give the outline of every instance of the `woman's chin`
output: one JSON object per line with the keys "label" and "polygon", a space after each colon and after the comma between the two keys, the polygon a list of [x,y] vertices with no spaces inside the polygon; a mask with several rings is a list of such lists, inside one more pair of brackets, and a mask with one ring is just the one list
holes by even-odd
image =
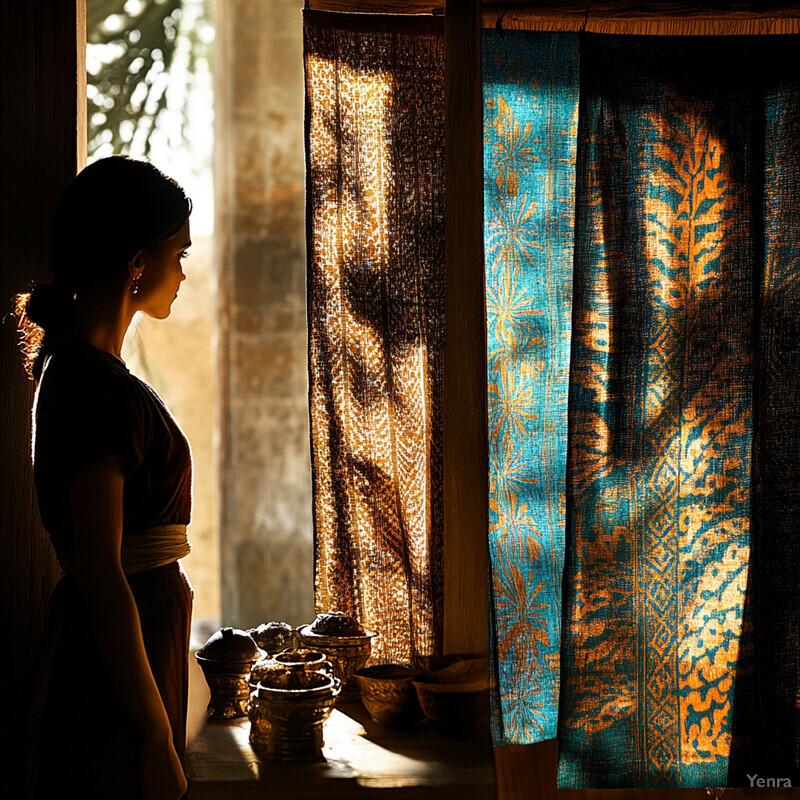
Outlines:
{"label": "woman's chin", "polygon": [[169,307],[158,309],[143,309],[141,310],[143,314],[153,319],[157,319],[161,320],[165,319],[169,317],[171,313],[171,306],[167,306]]}

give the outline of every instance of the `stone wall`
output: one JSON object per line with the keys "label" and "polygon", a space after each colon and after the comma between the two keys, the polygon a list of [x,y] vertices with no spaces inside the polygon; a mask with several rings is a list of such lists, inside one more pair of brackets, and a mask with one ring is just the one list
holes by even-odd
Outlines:
{"label": "stone wall", "polygon": [[225,64],[225,70],[216,69],[216,259],[219,294],[219,409],[220,519],[223,623],[247,627],[275,618],[299,625],[313,617],[313,552],[307,398],[307,353],[305,305],[302,0],[218,0],[216,7],[217,64]]}

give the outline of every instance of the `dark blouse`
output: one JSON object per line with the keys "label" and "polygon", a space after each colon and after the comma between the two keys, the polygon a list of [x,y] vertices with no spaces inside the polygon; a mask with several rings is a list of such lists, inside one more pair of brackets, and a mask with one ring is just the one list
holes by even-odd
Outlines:
{"label": "dark blouse", "polygon": [[70,483],[85,467],[116,454],[121,455],[125,474],[123,502],[123,536],[132,536],[157,526],[189,523],[191,514],[191,453],[186,437],[154,389],[130,373],[122,361],[80,339],[64,340],[46,360],[34,403],[33,459],[35,484],[42,520],[57,552],[72,553],[72,525],[69,499]]}

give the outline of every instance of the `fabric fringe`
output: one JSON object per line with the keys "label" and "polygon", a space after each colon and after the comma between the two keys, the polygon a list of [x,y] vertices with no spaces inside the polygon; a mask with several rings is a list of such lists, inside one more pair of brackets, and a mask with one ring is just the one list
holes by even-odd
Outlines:
{"label": "fabric fringe", "polygon": [[547,31],[554,32],[565,31],[620,35],[673,36],[725,36],[784,35],[800,33],[800,17],[751,16],[747,17],[702,17],[690,15],[677,17],[648,15],[633,17],[606,15],[578,14],[560,15],[533,10],[508,12],[490,10],[483,13],[483,27],[512,30]]}

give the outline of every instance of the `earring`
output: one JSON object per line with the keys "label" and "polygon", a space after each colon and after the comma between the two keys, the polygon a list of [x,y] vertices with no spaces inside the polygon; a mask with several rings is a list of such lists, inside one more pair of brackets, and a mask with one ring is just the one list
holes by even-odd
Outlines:
{"label": "earring", "polygon": [[139,288],[139,275],[131,281],[130,289],[132,294],[134,295],[138,294]]}

